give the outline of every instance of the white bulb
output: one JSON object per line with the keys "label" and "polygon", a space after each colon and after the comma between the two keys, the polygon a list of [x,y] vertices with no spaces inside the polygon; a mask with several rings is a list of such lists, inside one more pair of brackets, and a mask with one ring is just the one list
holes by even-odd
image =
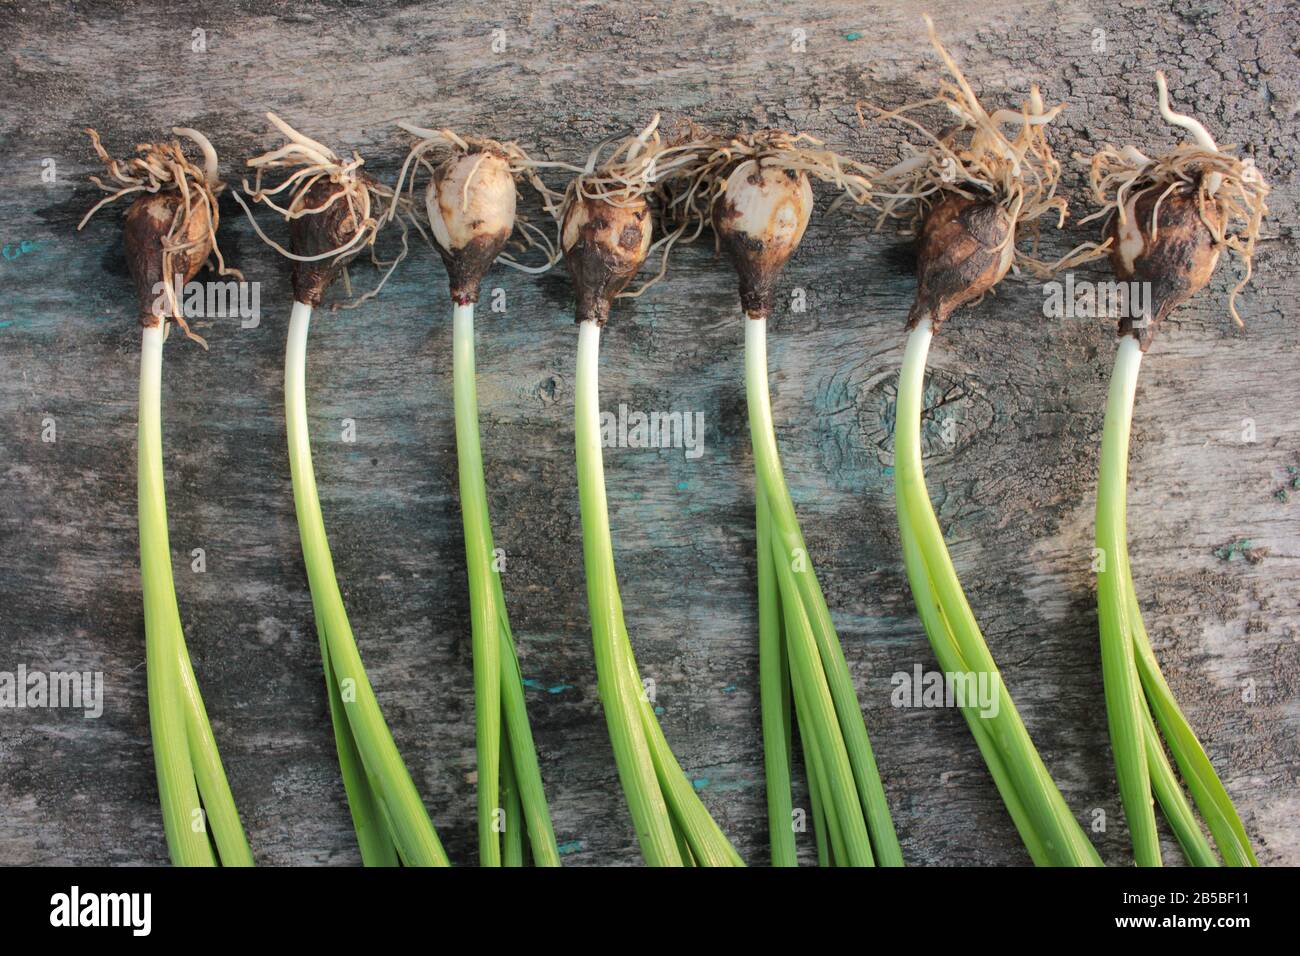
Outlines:
{"label": "white bulb", "polygon": [[810,183],[806,175],[775,165],[761,166],[754,160],[748,160],[737,167],[727,179],[720,201],[728,204],[727,227],[735,232],[774,248],[793,250],[801,240],[810,218],[813,206],[813,196]]}
{"label": "white bulb", "polygon": [[476,238],[509,235],[514,226],[516,206],[515,182],[506,159],[496,153],[484,151],[453,156],[441,165],[431,181],[426,197],[426,206],[434,237],[444,250],[454,252],[463,249]]}

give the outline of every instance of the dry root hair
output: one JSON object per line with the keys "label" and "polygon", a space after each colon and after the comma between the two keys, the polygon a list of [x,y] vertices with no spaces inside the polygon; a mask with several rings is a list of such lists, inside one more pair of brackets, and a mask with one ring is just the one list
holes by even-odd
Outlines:
{"label": "dry root hair", "polygon": [[[1123,225],[1141,197],[1157,192],[1148,231],[1152,242],[1157,238],[1158,215],[1162,201],[1171,194],[1194,192],[1202,224],[1209,230],[1217,248],[1227,248],[1243,262],[1243,276],[1230,292],[1229,311],[1237,326],[1243,325],[1234,300],[1251,278],[1253,257],[1263,218],[1268,212],[1265,202],[1269,189],[1252,160],[1231,155],[1232,145],[1221,149],[1199,120],[1171,110],[1164,73],[1155,73],[1161,116],[1171,125],[1187,130],[1193,141],[1181,143],[1168,152],[1151,158],[1132,145],[1117,148],[1107,144],[1091,157],[1089,175],[1092,195],[1101,208],[1080,222],[1103,219],[1103,233],[1113,216]],[[1205,211],[1213,206],[1217,215],[1209,216]]]}
{"label": "dry root hair", "polygon": [[[877,228],[887,219],[908,219],[913,230],[918,229],[928,208],[945,193],[956,193],[978,201],[991,199],[1005,209],[1016,225],[1004,240],[1015,247],[1012,268],[1018,275],[1022,268],[1039,277],[1097,256],[1092,243],[1073,251],[1053,264],[1036,258],[1039,218],[1054,213],[1060,229],[1067,215],[1067,200],[1056,195],[1062,169],[1046,139],[1046,127],[1066,106],[1062,103],[1047,109],[1036,83],[1019,110],[1003,109],[987,112],[956,63],[940,41],[930,16],[924,18],[932,45],[951,76],[940,81],[936,96],[890,110],[876,107],[872,122],[896,121],[920,134],[927,143],[892,167],[876,174]],[[937,134],[909,116],[912,111],[935,106],[944,107],[957,123]],[[1032,239],[1028,253],[1015,246],[1021,228],[1027,228]],[[869,122],[859,105],[859,117],[864,127]]]}
{"label": "dry root hair", "polygon": [[[121,162],[113,158],[103,146],[96,129],[86,128],[95,152],[107,170],[107,182],[94,174],[88,178],[100,189],[108,193],[85,214],[77,227],[78,232],[102,208],[124,197],[144,193],[154,194],[176,192],[182,200],[170,226],[162,238],[164,292],[174,319],[188,336],[206,347],[206,342],[190,330],[184,319],[173,283],[175,258],[207,243],[219,274],[235,276],[241,282],[244,278],[239,271],[226,265],[216,239],[219,216],[217,196],[226,186],[219,178],[218,157],[209,140],[194,128],[175,127],[171,130],[177,138],[166,142],[137,144],[135,156]],[[207,214],[207,228],[202,238],[187,240],[189,222],[201,209]],[[193,141],[202,155],[202,166],[186,156],[180,137]]]}
{"label": "dry root hair", "polygon": [[[265,117],[285,139],[281,146],[246,161],[254,171],[253,183],[243,178],[242,188],[255,204],[262,203],[288,221],[307,216],[319,215],[338,203],[344,203],[358,228],[351,239],[335,248],[313,256],[298,255],[276,242],[264,232],[250,208],[238,191],[233,193],[259,237],[283,256],[296,262],[349,261],[363,249],[369,249],[372,264],[385,271],[377,287],[352,301],[336,305],[335,308],[352,308],[377,294],[399,263],[406,257],[408,249],[404,227],[401,252],[392,260],[381,260],[375,252],[375,241],[381,223],[391,217],[388,207],[397,201],[394,191],[384,186],[363,171],[364,159],[354,150],[350,159],[342,159],[330,148],[303,134],[269,111]],[[322,205],[312,206],[307,201],[309,191],[322,180],[339,186]],[[279,170],[289,171],[277,185],[264,185],[266,173]],[[343,275],[345,287],[350,295],[350,281],[345,268]]]}

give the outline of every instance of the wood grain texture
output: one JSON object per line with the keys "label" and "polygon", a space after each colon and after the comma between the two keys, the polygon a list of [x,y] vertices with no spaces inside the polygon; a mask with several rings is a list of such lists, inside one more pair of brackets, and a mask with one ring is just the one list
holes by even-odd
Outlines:
{"label": "wood grain texture", "polygon": [[[471,3],[28,3],[0,8],[5,109],[0,120],[0,229],[21,254],[0,262],[0,668],[102,670],[108,701],[98,721],[67,710],[0,711],[0,864],[165,862],[149,742],[135,522],[134,440],[138,336],[114,209],[73,231],[95,195],[84,177],[97,169],[82,127],[96,126],[115,155],[180,123],[206,131],[229,172],[270,141],[260,114],[268,108],[390,178],[404,150],[400,118],[514,139],[539,156],[567,160],[658,109],[707,123],[791,126],[881,163],[898,157],[899,134],[858,128],[855,101],[896,105],[926,96],[937,70],[913,4],[828,1],[800,11],[780,2],[647,4]],[[1031,81],[1070,106],[1051,135],[1061,158],[1104,142],[1172,143],[1156,116],[1151,71],[1165,68],[1176,100],[1253,157],[1276,190],[1239,333],[1226,316],[1231,267],[1177,314],[1151,351],[1140,383],[1130,476],[1130,539],[1139,592],[1159,657],[1267,863],[1300,863],[1300,490],[1290,490],[1300,460],[1296,90],[1300,79],[1294,11],[1285,0],[1128,3],[932,3],[948,46],[989,101],[1017,103]],[[221,239],[235,265],[261,284],[262,324],[246,331],[227,318],[202,325],[211,353],[175,337],[165,349],[164,440],[177,585],[190,651],[254,851],[261,864],[358,863],[335,757],[290,490],[280,390],[289,292],[287,267],[224,200]],[[1044,319],[1040,286],[1010,283],[948,323],[933,352],[926,445],[929,485],[959,573],[1034,739],[1081,821],[1105,810],[1109,826],[1093,836],[1108,863],[1129,859],[1106,733],[1090,556],[1095,476],[1114,332],[1102,321]],[[935,666],[903,576],[891,492],[893,394],[912,282],[896,237],[820,213],[785,275],[781,294],[804,289],[808,311],[777,316],[770,337],[774,406],[786,472],[858,689],[909,863],[1024,864],[1028,862],[958,713],[890,706],[890,674]],[[704,244],[680,252],[668,280],[614,312],[602,354],[604,407],[704,412],[705,454],[613,448],[607,455],[611,516],[628,623],[644,676],[654,678],[668,740],[748,862],[767,860],[757,685],[752,488],[734,277]],[[381,703],[454,862],[474,862],[472,673],[452,425],[450,321],[441,262],[419,249],[376,302],[317,318],[309,352],[308,385],[318,478],[343,593]],[[479,377],[488,490],[556,833],[573,865],[638,862],[596,694],[584,595],[572,443],[574,334],[568,278],[495,270],[484,287],[505,289],[507,312],[480,310]],[[1067,162],[1066,193],[1085,204],[1081,167]],[[1074,227],[1045,241],[1059,253],[1087,236]],[[188,570],[191,549],[206,549],[206,573]],[[356,419],[356,443],[340,441],[343,418]],[[944,415],[959,426],[950,446],[938,431]],[[44,159],[57,163],[57,183],[41,183]],[[207,53],[190,51],[196,28],[206,30]],[[57,442],[41,441],[43,419],[56,421]],[[1254,562],[1221,549],[1245,540]]]}

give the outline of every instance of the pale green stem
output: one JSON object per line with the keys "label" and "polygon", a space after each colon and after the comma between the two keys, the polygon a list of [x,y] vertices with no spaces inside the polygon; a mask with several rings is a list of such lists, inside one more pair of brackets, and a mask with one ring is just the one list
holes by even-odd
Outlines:
{"label": "pale green stem", "polygon": [[[906,572],[917,609],[941,668],[946,674],[965,673],[970,670],[963,659],[937,601],[933,585],[910,523],[900,520],[900,535]],[[1052,860],[1030,821],[995,743],[991,732],[973,707],[962,707],[960,709],[1016,828],[1035,866],[1051,866]],[[899,505],[901,515],[903,505],[900,500]]]}
{"label": "pale green stem", "polygon": [[138,508],[141,576],[145,623],[148,698],[154,758],[166,837],[172,862],[181,866],[217,866],[209,840],[192,763],[179,659],[185,652],[174,585],[169,544],[161,438],[161,384],[163,327],[161,323],[143,330],[140,373],[138,447]]}
{"label": "pale green stem", "polygon": [[616,580],[605,487],[599,416],[599,380],[598,376],[600,328],[592,321],[579,323],[575,410],[575,440],[586,581],[599,695],[603,704],[619,776],[645,861],[652,866],[679,866],[683,864],[640,715],[639,700],[641,686],[632,686],[627,674],[635,665],[622,634],[623,624]]}
{"label": "pale green stem", "polygon": [[520,795],[529,841],[528,848],[536,866],[557,867],[562,865],[551,818],[543,787],[536,749],[528,719],[523,680],[506,614],[499,573],[494,572],[500,620],[502,667],[502,701],[505,730],[509,743],[514,781]]}
{"label": "pale green stem", "polygon": [[797,866],[797,858],[793,827],[793,811],[790,768],[792,745],[790,678],[782,625],[779,588],[771,548],[771,519],[762,483],[755,482],[756,550],[758,592],[760,696],[770,843],[773,866]]}
{"label": "pale green stem", "polygon": [[207,824],[217,848],[221,866],[254,866],[254,860],[234,801],[182,635],[180,650],[180,678],[186,708],[192,765],[207,819]]}
{"label": "pale green stem", "polygon": [[[746,391],[757,480],[762,483],[771,515],[772,539],[780,551],[775,557],[782,593],[800,605],[793,620],[806,621],[812,641],[806,677],[815,682],[807,686],[809,702],[816,708],[820,699],[819,683],[826,687],[832,707],[830,721],[816,731],[822,745],[831,747],[824,769],[831,792],[822,794],[829,802],[838,791],[836,749],[843,745],[849,762],[850,778],[857,793],[852,806],[835,807],[850,856],[855,857],[856,818],[864,815],[870,838],[866,856],[876,856],[881,865],[902,866],[902,857],[859,704],[844,654],[806,549],[782,470],[773,427],[768,381],[766,346],[766,319],[745,318]],[[790,651],[792,679],[798,679],[794,662],[800,647],[787,627],[786,640]]]}
{"label": "pale green stem", "polygon": [[1134,656],[1134,636],[1126,602],[1125,583],[1129,576],[1126,542],[1125,507],[1129,434],[1139,369],[1143,353],[1136,337],[1125,336],[1120,339],[1108,397],[1103,434],[1096,511],[1096,544],[1099,554],[1097,593],[1102,667],[1109,728],[1121,800],[1129,827],[1136,863],[1140,866],[1161,866],[1161,855],[1155,819],[1142,716],[1145,707]]}
{"label": "pale green stem", "polygon": [[[1232,866],[1258,866],[1245,829],[1224,787],[1163,676],[1151,646],[1136,597],[1126,539],[1122,535],[1114,546],[1122,556],[1123,567],[1119,585],[1144,703],[1153,713],[1175,762],[1227,865]],[[1144,712],[1144,735],[1152,786],[1189,860],[1196,865],[1217,865],[1205,839],[1189,810],[1148,713]],[[1127,484],[1112,480],[1106,494],[1118,496],[1116,507],[1123,523]],[[1119,454],[1126,466],[1127,444],[1133,404],[1130,396],[1126,408],[1119,412],[1124,416],[1124,447]],[[1135,380],[1140,356],[1133,358],[1128,336],[1121,343],[1116,363],[1118,371],[1125,349],[1129,353],[1126,361],[1134,366],[1131,373]],[[1108,587],[1107,600],[1115,599],[1115,587]],[[1106,428],[1111,429],[1111,413],[1108,405]],[[1103,488],[1099,481],[1099,513]],[[1099,610],[1102,594],[1099,580]]]}
{"label": "pale green stem", "polygon": [[495,829],[500,808],[501,712],[501,653],[498,625],[499,614],[492,574],[493,547],[479,437],[474,350],[473,303],[453,306],[453,365],[455,420],[460,496],[468,574],[475,695],[479,851],[481,866],[501,866],[501,834]]}
{"label": "pale green stem", "polygon": [[[1007,805],[1019,829],[1024,823],[1032,827],[1036,838],[1029,848],[1037,861],[1041,856],[1057,865],[1100,866],[1100,859],[1068,808],[1029,737],[989,651],[963,593],[926,490],[921,460],[920,431],[925,368],[932,332],[930,320],[921,320],[909,337],[900,374],[896,413],[895,448],[895,477],[900,527],[913,536],[919,557],[923,560],[935,603],[942,616],[962,664],[978,679],[981,671],[997,690],[996,711],[985,715],[979,708],[966,707],[970,716],[986,721],[990,740],[1001,754],[1001,767],[989,766],[996,779],[1002,771],[1018,797],[1017,806]],[[947,654],[945,634],[933,633],[927,621],[927,633],[938,657]],[[915,597],[918,579],[912,580]]]}
{"label": "pale green stem", "polygon": [[[501,840],[493,828],[497,798],[489,796],[492,789],[484,769],[494,755],[482,753],[482,746],[494,728],[499,749],[496,757],[504,787],[505,774],[510,773],[514,799],[518,801],[537,866],[560,866],[560,860],[543,787],[525,701],[524,690],[506,610],[500,572],[496,566],[478,426],[473,304],[456,304],[453,310],[453,368],[458,462],[462,514],[464,523],[474,652],[477,739],[479,744],[479,807],[481,862],[488,866]],[[491,681],[495,669],[496,699],[479,693],[479,685]],[[496,654],[483,653],[485,643],[495,638]],[[522,859],[522,847],[510,852]]]}
{"label": "pale green stem", "polygon": [[[448,866],[449,862],[380,709],[362,663],[339,590],[325,529],[312,465],[305,395],[306,350],[311,307],[295,302],[290,321],[285,369],[286,420],[292,481],[302,547],[318,623],[324,633],[326,678],[335,680],[339,703],[380,813],[403,863],[413,866]],[[345,780],[358,784],[360,776],[344,765],[347,749],[340,745],[339,752]],[[364,798],[349,786],[349,800]]]}

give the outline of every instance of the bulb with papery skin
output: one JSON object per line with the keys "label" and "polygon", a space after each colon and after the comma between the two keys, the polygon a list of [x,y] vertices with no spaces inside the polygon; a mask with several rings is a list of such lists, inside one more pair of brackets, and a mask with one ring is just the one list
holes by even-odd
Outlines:
{"label": "bulb with papery skin", "polygon": [[930,318],[936,330],[956,308],[978,299],[1004,278],[1014,258],[1014,240],[1009,238],[1015,225],[1010,214],[994,200],[975,199],[956,193],[949,193],[926,214],[920,237],[917,259],[917,292],[906,326],[911,329],[923,318]]}
{"label": "bulb with papery skin", "polygon": [[293,261],[292,283],[297,301],[318,308],[325,290],[341,273],[343,268],[356,254],[355,250],[340,256],[315,258],[345,246],[354,239],[369,215],[369,196],[366,190],[353,188],[355,214],[346,197],[335,195],[350,187],[321,178],[301,195],[301,209],[319,211],[297,216],[290,220],[291,249],[295,255],[310,258],[314,261]]}
{"label": "bulb with papery skin", "polygon": [[742,306],[747,316],[755,319],[766,318],[772,310],[776,279],[803,237],[813,209],[813,193],[805,173],[774,165],[761,165],[752,159],[739,164],[728,178],[713,207],[713,221],[716,234],[738,273]]}
{"label": "bulb with papery skin", "polygon": [[[1177,307],[1205,286],[1214,272],[1219,256],[1213,235],[1201,215],[1214,222],[1220,217],[1215,202],[1199,203],[1194,188],[1174,191],[1161,199],[1162,190],[1148,189],[1137,200],[1126,204],[1124,224],[1116,214],[1107,226],[1106,235],[1111,239],[1110,260],[1116,276],[1126,282],[1136,281],[1149,284],[1148,316],[1124,316],[1119,323],[1119,334],[1137,337],[1143,352],[1148,349],[1161,322]],[[1158,201],[1159,206],[1153,239],[1151,217]]]}
{"label": "bulb with papery skin", "polygon": [[128,267],[135,284],[142,325],[153,327],[173,312],[165,292],[159,292],[164,282],[171,286],[178,300],[183,293],[176,280],[179,275],[181,287],[199,272],[213,248],[210,232],[210,215],[204,203],[192,200],[182,233],[171,240],[170,245],[185,247],[165,255],[164,243],[184,205],[183,197],[176,190],[142,195],[129,207],[124,220],[123,239]]}
{"label": "bulb with papery skin", "polygon": [[572,200],[563,218],[561,240],[566,265],[574,281],[577,322],[594,321],[599,327],[605,324],[613,300],[630,282],[646,258],[651,244],[652,226],[649,208],[643,197],[632,200],[625,205],[614,205],[602,199],[578,196]]}
{"label": "bulb with papery skin", "polygon": [[426,197],[426,208],[438,249],[448,270],[453,301],[464,304],[477,301],[482,279],[506,244],[515,224],[516,202],[515,182],[507,158],[492,148],[453,155],[436,169]]}

